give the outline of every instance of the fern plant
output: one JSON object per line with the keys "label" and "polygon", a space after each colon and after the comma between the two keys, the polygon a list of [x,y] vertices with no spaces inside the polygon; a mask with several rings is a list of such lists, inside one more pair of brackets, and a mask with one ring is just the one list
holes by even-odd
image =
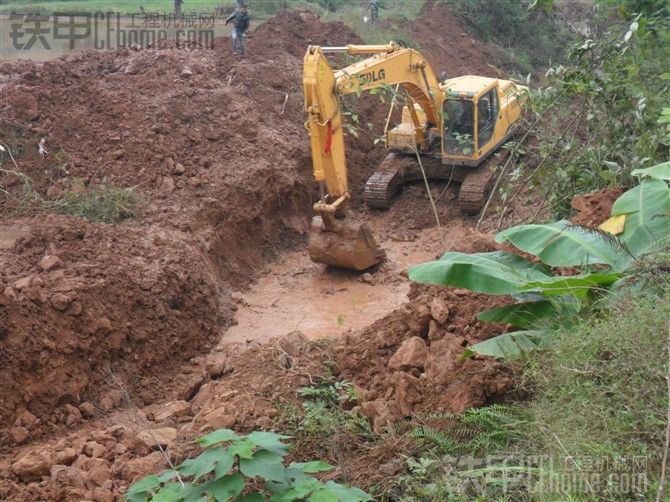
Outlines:
{"label": "fern plant", "polygon": [[[507,447],[514,441],[520,439],[524,426],[528,420],[523,410],[514,406],[499,404],[495,404],[487,407],[470,409],[459,415],[445,414],[426,415],[420,418],[424,423],[410,431],[407,436],[413,439],[428,441],[436,453],[449,455],[469,453],[473,454],[480,451],[494,451],[501,450]],[[445,419],[456,420],[455,425],[447,427],[442,430],[425,423]]]}
{"label": "fern plant", "polygon": [[434,447],[442,454],[452,454],[457,452],[461,448],[457,441],[457,440],[442,431],[426,426],[421,426],[412,430],[408,433],[408,437],[419,440],[426,440],[434,444]]}

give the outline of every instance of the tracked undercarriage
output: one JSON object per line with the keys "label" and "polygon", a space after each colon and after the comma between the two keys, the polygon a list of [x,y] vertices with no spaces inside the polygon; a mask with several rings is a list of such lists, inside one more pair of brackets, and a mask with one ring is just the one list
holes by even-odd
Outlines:
{"label": "tracked undercarriage", "polygon": [[[505,152],[497,155],[492,155],[478,167],[473,167],[443,164],[439,158],[422,157],[422,163],[427,179],[451,181],[460,184],[458,203],[461,210],[467,214],[478,214],[485,204],[493,185],[494,176],[498,166],[506,157]],[[376,209],[389,209],[392,200],[401,190],[405,183],[423,180],[423,175],[415,155],[391,153],[382,162],[376,171],[367,181],[364,190],[364,200],[369,207]]]}

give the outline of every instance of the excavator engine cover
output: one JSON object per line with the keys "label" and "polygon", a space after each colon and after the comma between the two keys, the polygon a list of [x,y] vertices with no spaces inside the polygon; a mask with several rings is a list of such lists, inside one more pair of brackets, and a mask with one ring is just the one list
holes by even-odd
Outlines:
{"label": "excavator engine cover", "polygon": [[385,259],[385,253],[376,243],[369,228],[364,224],[358,225],[339,223],[336,229],[331,231],[326,230],[321,216],[315,216],[312,220],[308,247],[309,255],[312,261],[338,267],[362,271],[379,263]]}

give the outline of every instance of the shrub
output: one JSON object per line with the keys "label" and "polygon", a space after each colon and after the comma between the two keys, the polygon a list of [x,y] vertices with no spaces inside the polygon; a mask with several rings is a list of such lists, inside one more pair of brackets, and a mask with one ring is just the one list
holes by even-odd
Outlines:
{"label": "shrub", "polygon": [[[129,488],[126,498],[128,502],[167,500],[171,501],[212,500],[217,502],[230,500],[261,501],[268,499],[279,502],[306,500],[343,501],[351,502],[372,500],[365,492],[330,481],[323,483],[311,475],[331,470],[334,466],[322,461],[299,463],[293,462],[286,466],[284,460],[288,452],[288,445],[283,442],[289,437],[270,432],[256,431],[244,436],[227,429],[220,429],[196,440],[206,450],[195,458],[186,460],[174,469],[167,470],[161,475],[150,475],[138,481]],[[258,478],[264,483],[257,483]]]}

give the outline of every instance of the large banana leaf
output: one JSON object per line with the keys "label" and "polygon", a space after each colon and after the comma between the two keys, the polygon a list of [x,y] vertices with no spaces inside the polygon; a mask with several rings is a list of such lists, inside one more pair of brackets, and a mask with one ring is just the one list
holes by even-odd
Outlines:
{"label": "large banana leaf", "polygon": [[641,176],[639,177],[647,176],[654,179],[670,181],[670,161],[667,161],[652,167],[641,169],[635,169],[630,173],[634,176]]}
{"label": "large banana leaf", "polygon": [[495,240],[500,243],[509,242],[519,249],[539,257],[545,263],[553,267],[563,267],[580,266],[592,264],[606,264],[618,269],[629,262],[631,258],[613,236],[595,230],[573,225],[567,220],[543,224],[534,224],[515,226],[498,233]]}
{"label": "large banana leaf", "polygon": [[508,323],[520,328],[530,328],[536,326],[544,319],[557,315],[557,308],[553,302],[546,300],[539,301],[520,303],[508,305],[502,307],[486,310],[481,312],[477,315],[477,319],[489,322],[504,323]]}
{"label": "large banana leaf", "polygon": [[571,295],[582,300],[591,289],[597,286],[605,287],[611,285],[620,278],[620,274],[611,273],[607,274],[597,273],[590,274],[582,274],[571,276],[557,276],[543,280],[528,282],[522,289],[530,291],[536,291],[546,296],[560,296]]}
{"label": "large banana leaf", "polygon": [[550,333],[538,330],[528,330],[508,333],[471,345],[470,350],[480,354],[501,358],[512,358],[526,352],[540,348],[546,348],[550,345],[552,341]]}
{"label": "large banana leaf", "polygon": [[612,216],[626,215],[626,219],[623,233],[619,237],[626,245],[632,254],[639,257],[647,253],[659,250],[663,245],[667,243],[670,235],[670,190],[664,181],[652,179],[644,179],[641,183],[619,197],[612,208]]}
{"label": "large banana leaf", "polygon": [[464,288],[483,293],[500,295],[517,293],[528,282],[546,280],[550,278],[545,267],[540,264],[535,264],[513,254],[504,252],[495,252],[470,254],[455,252],[446,252],[440,260],[414,266],[409,269],[409,278],[415,282],[440,284]]}

